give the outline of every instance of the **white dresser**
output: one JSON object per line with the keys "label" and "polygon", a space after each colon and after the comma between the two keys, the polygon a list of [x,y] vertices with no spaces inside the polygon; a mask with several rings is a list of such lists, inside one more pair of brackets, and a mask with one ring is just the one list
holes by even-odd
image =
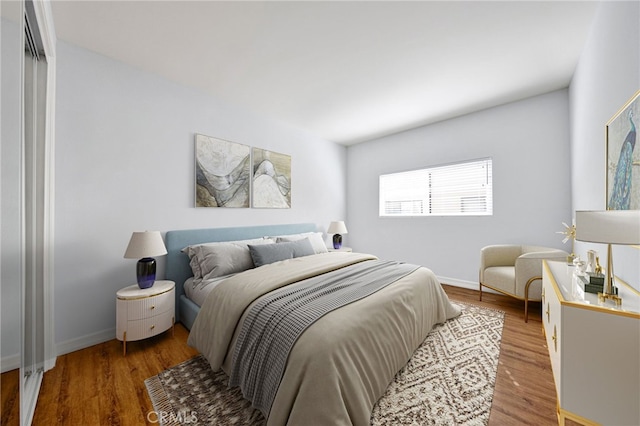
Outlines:
{"label": "white dresser", "polygon": [[123,342],[123,354],[126,355],[126,341],[135,341],[151,337],[161,333],[173,327],[175,318],[175,285],[173,281],[161,280],[155,282],[152,287],[145,289],[140,289],[137,284],[126,287],[117,292],[116,317],[116,338]]}
{"label": "white dresser", "polygon": [[557,395],[558,421],[561,426],[568,419],[587,425],[599,424],[616,426],[631,425],[640,425],[640,293],[618,281],[619,294],[622,298],[622,308],[616,308],[612,301],[602,305],[595,294],[585,293],[574,275],[574,267],[558,261],[543,261],[542,320],[553,371]]}

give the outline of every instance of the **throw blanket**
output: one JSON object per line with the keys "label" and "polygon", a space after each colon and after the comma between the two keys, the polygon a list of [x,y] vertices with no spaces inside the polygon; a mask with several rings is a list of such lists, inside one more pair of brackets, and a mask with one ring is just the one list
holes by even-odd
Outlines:
{"label": "throw blanket", "polygon": [[236,342],[229,386],[240,386],[245,397],[268,418],[270,410],[283,374],[290,351],[300,335],[313,323],[331,311],[368,296],[416,270],[419,266],[392,261],[376,261],[357,264],[273,291],[262,297],[250,310]]}

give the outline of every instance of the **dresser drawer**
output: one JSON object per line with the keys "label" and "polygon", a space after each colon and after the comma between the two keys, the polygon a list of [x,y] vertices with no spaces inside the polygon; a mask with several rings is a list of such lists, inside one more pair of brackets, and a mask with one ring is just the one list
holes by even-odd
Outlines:
{"label": "dresser drawer", "polygon": [[126,327],[126,341],[132,341],[139,340],[154,336],[167,330],[173,326],[174,320],[173,311],[168,311],[149,318],[137,320],[128,320]]}
{"label": "dresser drawer", "polygon": [[558,400],[560,403],[561,376],[562,331],[561,324],[561,304],[552,281],[554,278],[545,271],[543,278],[543,293],[544,295],[542,305],[542,320],[544,328],[547,347],[549,352],[552,369],[557,392]]}
{"label": "dresser drawer", "polygon": [[173,309],[175,301],[175,289],[171,290],[159,295],[135,300],[127,300],[127,320],[137,320],[147,318],[151,316],[158,315]]}

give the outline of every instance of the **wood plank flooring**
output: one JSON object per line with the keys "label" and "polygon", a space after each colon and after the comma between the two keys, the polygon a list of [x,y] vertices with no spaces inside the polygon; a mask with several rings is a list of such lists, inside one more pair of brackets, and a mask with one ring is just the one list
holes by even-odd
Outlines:
{"label": "wood plank flooring", "polygon": [[[194,356],[197,352],[186,345],[188,331],[178,323],[173,333],[167,332],[153,338],[127,344],[127,357],[122,357],[122,343],[114,340],[58,357],[56,367],[45,374],[33,421],[33,425],[119,425],[123,426],[153,424],[154,416],[147,417],[153,409],[144,385],[145,379]],[[542,333],[539,304],[531,304],[529,323],[524,323],[523,303],[505,296],[483,293],[483,302],[478,302],[478,292],[444,285],[450,299],[506,311],[495,390],[489,426],[530,425],[540,426],[557,424],[555,389],[546,345]],[[17,374],[10,372],[2,375],[2,426],[18,425],[14,399]]]}

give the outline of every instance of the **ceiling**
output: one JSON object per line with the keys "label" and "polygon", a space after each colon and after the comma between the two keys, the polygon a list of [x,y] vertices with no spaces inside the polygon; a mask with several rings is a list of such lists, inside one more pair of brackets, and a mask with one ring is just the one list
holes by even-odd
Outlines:
{"label": "ceiling", "polygon": [[597,2],[567,1],[468,1],[389,1],[257,2],[235,1],[51,1],[57,38],[188,86],[194,87],[233,105],[289,124],[335,142],[348,145],[428,124],[493,106],[568,87],[597,8]]}

